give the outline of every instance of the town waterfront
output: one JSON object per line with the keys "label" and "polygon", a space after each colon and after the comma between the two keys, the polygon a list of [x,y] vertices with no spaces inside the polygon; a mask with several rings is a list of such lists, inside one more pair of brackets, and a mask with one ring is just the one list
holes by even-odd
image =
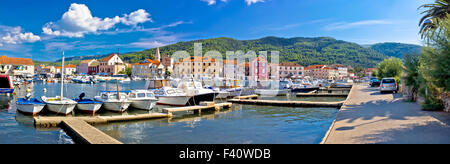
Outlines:
{"label": "town waterfront", "polygon": [[[127,122],[98,125],[96,127],[107,134],[124,143],[193,143],[197,144],[218,143],[251,144],[274,143],[319,143],[335,118],[338,112],[337,108],[301,108],[243,105],[234,104],[232,108],[219,111],[204,112],[200,114],[186,113],[177,113],[173,118],[169,118],[132,122]],[[0,123],[1,132],[0,143],[48,143],[69,144],[73,143],[70,137],[62,130],[58,128],[46,129],[36,129],[33,125],[33,120],[31,116],[26,116],[16,112],[14,98],[3,96],[1,100]],[[70,83],[64,86],[65,94],[70,98],[75,98],[84,91],[89,99],[97,95],[100,90],[115,90],[117,86],[113,83],[83,84]],[[59,94],[60,85],[56,83],[50,84],[35,83],[27,86],[32,88],[33,97],[48,96],[55,96]],[[121,90],[142,89],[146,81],[132,81],[118,84]],[[309,98],[309,101],[341,101],[345,98],[321,98],[316,100]],[[125,114],[139,114],[148,112],[141,110],[129,109]],[[121,114],[108,112],[102,109],[98,115],[119,115]],[[270,99],[286,100],[286,97],[266,97]],[[304,98],[289,97],[290,100],[304,100]],[[20,90],[16,96],[23,96],[24,92]],[[159,111],[163,106],[157,106],[153,111]],[[85,115],[75,112],[72,116]],[[53,115],[43,112],[44,116]],[[47,92],[42,91],[46,88]]]}

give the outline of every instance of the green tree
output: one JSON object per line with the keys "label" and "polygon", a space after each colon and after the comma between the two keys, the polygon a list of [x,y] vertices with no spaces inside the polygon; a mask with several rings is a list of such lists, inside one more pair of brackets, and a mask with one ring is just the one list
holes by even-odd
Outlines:
{"label": "green tree", "polygon": [[132,68],[130,67],[128,67],[124,70],[126,71],[120,71],[119,74],[125,74],[129,76],[133,75],[132,74]]}
{"label": "green tree", "polygon": [[420,28],[420,32],[421,36],[427,40],[433,37],[437,31],[438,33],[442,30],[445,30],[441,23],[442,22],[448,19],[448,14],[450,14],[450,6],[449,4],[450,0],[435,0],[435,2],[430,4],[426,4],[419,7],[420,8],[418,9],[423,8],[426,10],[421,13],[425,15],[420,19],[419,25],[421,26]]}
{"label": "green tree", "polygon": [[376,75],[379,79],[387,77],[394,77],[399,84],[400,80],[400,77],[402,73],[403,69],[403,64],[401,60],[397,58],[392,57],[392,58],[385,59],[377,65],[377,71]]}
{"label": "green tree", "polygon": [[417,94],[423,83],[422,77],[420,76],[419,72],[420,60],[420,56],[416,54],[407,54],[406,53],[405,58],[404,62],[405,66],[404,72],[405,70],[405,76],[403,77],[405,81],[405,85],[411,87],[411,100],[416,102],[417,98]]}

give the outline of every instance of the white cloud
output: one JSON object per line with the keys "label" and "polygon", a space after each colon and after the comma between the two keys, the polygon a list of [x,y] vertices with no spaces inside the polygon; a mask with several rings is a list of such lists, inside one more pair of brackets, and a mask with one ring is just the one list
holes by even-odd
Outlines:
{"label": "white cloud", "polygon": [[[202,0],[200,1],[207,2],[209,6],[214,5],[216,4],[217,0]],[[226,3],[227,2],[229,1],[227,0],[219,0]]]}
{"label": "white cloud", "polygon": [[249,5],[250,6],[252,4],[260,2],[264,2],[264,0],[245,0],[248,6]]}
{"label": "white cloud", "polygon": [[32,43],[40,40],[42,39],[38,36],[30,32],[24,32],[24,30],[20,27],[19,26],[15,27],[4,26],[0,26],[0,46],[2,46],[6,44],[15,44],[28,43]]}
{"label": "white cloud", "polygon": [[329,25],[325,27],[325,30],[331,31],[332,30],[337,30],[348,29],[362,26],[375,25],[380,25],[393,24],[393,22],[385,20],[363,20],[365,21],[361,21],[349,23],[336,23]]}
{"label": "white cloud", "polygon": [[140,9],[129,14],[124,14],[122,17],[116,16],[112,18],[100,18],[92,16],[91,12],[87,6],[83,4],[72,3],[68,11],[64,13],[61,19],[56,22],[50,22],[44,25],[42,29],[44,34],[57,36],[76,37],[82,37],[86,34],[93,33],[97,33],[101,31],[105,31],[113,28],[116,24],[121,23],[125,25],[129,25],[135,26],[140,23],[151,22],[150,14],[144,10]]}

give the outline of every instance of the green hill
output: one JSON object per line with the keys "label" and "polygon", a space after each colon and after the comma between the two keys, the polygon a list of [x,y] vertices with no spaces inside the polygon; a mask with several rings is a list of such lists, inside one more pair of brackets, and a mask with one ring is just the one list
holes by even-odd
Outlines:
{"label": "green hill", "polygon": [[[328,37],[306,38],[301,37],[291,38],[267,37],[254,40],[234,40],[236,39],[221,37],[223,38],[216,38],[183,42],[165,46],[160,48],[161,54],[167,54],[172,55],[175,51],[184,50],[193,55],[194,43],[202,43],[203,53],[212,50],[217,50],[225,57],[226,51],[234,51],[241,50],[245,52],[252,50],[258,53],[260,51],[280,51],[280,62],[294,62],[306,66],[316,64],[341,64],[354,66],[358,65],[366,68],[373,67],[379,62],[383,60],[386,56],[376,52],[369,48],[365,48],[357,44],[338,40]],[[140,62],[147,58],[154,57],[150,55],[155,53],[156,49],[154,48],[138,52],[122,54],[121,55],[125,62],[133,63]],[[83,56],[85,57],[67,58],[66,61],[73,61],[90,59],[89,57]],[[100,58],[97,56],[93,57],[94,58]]]}
{"label": "green hill", "polygon": [[385,55],[391,57],[403,58],[406,54],[416,54],[421,53],[422,47],[418,45],[409,44],[397,43],[380,43],[372,45],[371,44],[370,48],[377,52]]}
{"label": "green hill", "polygon": [[[303,37],[290,38],[266,37],[255,40],[237,40],[230,38],[217,38],[191,41],[187,42],[181,42],[174,44],[165,46],[160,48],[161,53],[170,55],[179,50],[186,50],[188,53],[193,54],[194,43],[202,43],[203,53],[212,50],[217,50],[225,57],[226,51],[234,51],[241,50],[245,52],[252,50],[257,52],[262,51],[280,51],[280,62],[294,62],[306,66],[316,64],[333,64],[335,63],[354,66],[359,65],[365,67],[372,67],[385,58],[386,56],[376,52],[371,49],[361,47],[360,45],[343,41],[336,40],[328,37],[310,38],[301,38]],[[154,54],[156,49],[151,49],[138,52],[121,55],[125,60],[131,62],[138,62],[146,58],[149,58],[150,54]]]}

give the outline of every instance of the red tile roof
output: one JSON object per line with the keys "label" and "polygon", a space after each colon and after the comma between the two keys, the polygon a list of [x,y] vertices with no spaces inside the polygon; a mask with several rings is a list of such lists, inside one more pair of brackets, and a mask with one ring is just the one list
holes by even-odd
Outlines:
{"label": "red tile roof", "polygon": [[107,62],[114,56],[118,54],[110,54],[109,56],[104,58],[99,61],[101,62]]}
{"label": "red tile roof", "polygon": [[33,61],[29,58],[18,58],[8,57],[4,55],[2,56],[0,56],[0,64],[5,64],[22,65],[34,65]]}

